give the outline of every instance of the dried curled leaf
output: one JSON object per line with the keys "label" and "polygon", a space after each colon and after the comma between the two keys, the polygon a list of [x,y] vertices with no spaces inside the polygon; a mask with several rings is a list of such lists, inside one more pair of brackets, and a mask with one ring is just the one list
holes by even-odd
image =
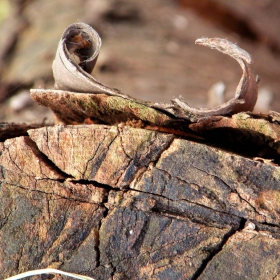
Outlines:
{"label": "dried curled leaf", "polygon": [[[55,80],[55,86],[57,90],[31,90],[31,97],[37,102],[52,109],[55,113],[58,119],[66,123],[70,123],[81,122],[83,119],[90,118],[101,120],[106,123],[116,123],[133,118],[143,121],[154,119],[154,111],[158,114],[157,120],[167,120],[160,123],[173,128],[175,124],[185,130],[186,124],[182,125],[182,122],[196,122],[203,118],[220,115],[230,115],[244,111],[252,111],[257,99],[257,84],[254,76],[250,69],[251,58],[249,54],[235,45],[223,39],[214,38],[210,39],[206,38],[197,40],[195,43],[211,47],[231,56],[238,61],[243,70],[243,75],[237,88],[235,97],[229,101],[216,108],[212,109],[201,108],[199,109],[192,108],[180,99],[174,99],[172,104],[167,104],[148,102],[136,99],[123,94],[119,90],[106,86],[99,82],[90,74],[94,67],[101,47],[101,40],[95,29],[84,23],[76,23],[70,25],[64,32],[58,46],[56,57],[53,63],[53,72]],[[108,102],[108,96],[116,96],[121,98],[121,106],[116,106],[115,102],[112,103]],[[149,122],[149,124],[155,125],[159,125],[159,121]],[[101,110],[95,110],[100,106]],[[120,112],[120,108],[123,108],[123,112]],[[70,98],[71,94],[75,97]],[[62,94],[64,90],[66,94]]]}
{"label": "dried curled leaf", "polygon": [[73,23],[64,32],[59,42],[55,59],[52,66],[56,89],[87,93],[101,92],[113,95],[120,95],[120,92],[116,89],[111,88],[104,85],[99,82],[90,74],[95,66],[100,50],[102,42],[97,32],[90,26],[84,23]]}
{"label": "dried curled leaf", "polygon": [[201,108],[197,109],[191,107],[184,102],[179,99],[174,99],[173,102],[179,106],[183,110],[182,117],[191,118],[195,120],[206,117],[222,115],[231,115],[240,112],[249,111],[253,110],[257,100],[258,94],[258,90],[256,78],[252,72],[249,66],[252,62],[251,56],[244,50],[240,48],[236,45],[232,43],[227,40],[218,38],[203,38],[196,40],[196,44],[206,46],[219,51],[230,56],[236,60],[240,65],[243,71],[241,79],[236,90],[235,97],[227,102],[217,107],[212,109],[206,108]]}

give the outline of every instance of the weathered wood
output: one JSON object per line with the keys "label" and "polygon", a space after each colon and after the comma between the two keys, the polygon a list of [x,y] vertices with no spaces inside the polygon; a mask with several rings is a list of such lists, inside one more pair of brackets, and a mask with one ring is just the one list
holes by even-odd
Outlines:
{"label": "weathered wood", "polygon": [[0,145],[0,270],[3,278],[31,269],[51,267],[103,279],[218,279],[222,274],[222,279],[272,279],[279,276],[278,251],[280,244],[279,214],[280,172],[277,166],[259,162],[219,149],[159,132],[123,126],[88,125],[66,126],[60,125],[29,130],[27,136],[7,140]]}
{"label": "weathered wood", "polygon": [[43,123],[31,123],[27,124],[25,123],[17,124],[19,123],[14,123],[0,122],[0,141],[3,141],[10,138],[22,136],[27,136],[27,131],[30,129],[38,128],[44,126],[46,125],[42,122]]}

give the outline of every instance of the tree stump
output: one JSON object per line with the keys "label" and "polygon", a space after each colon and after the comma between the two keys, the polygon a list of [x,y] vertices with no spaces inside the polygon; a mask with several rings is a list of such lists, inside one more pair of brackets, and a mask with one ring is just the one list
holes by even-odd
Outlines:
{"label": "tree stump", "polygon": [[[0,269],[2,278],[33,269],[51,267],[92,277],[97,280],[114,279],[280,279],[280,232],[279,228],[280,214],[280,174],[279,167],[268,162],[261,162],[209,145],[180,138],[171,134],[125,126],[91,125],[59,125],[28,130],[28,135],[7,139],[0,144]],[[57,276],[52,279],[67,279]]]}
{"label": "tree stump", "polygon": [[118,90],[104,85],[90,75],[96,61],[101,44],[99,36],[91,27],[83,23],[76,23],[69,26],[62,35],[53,67],[56,90],[31,90],[31,97],[40,104],[51,108],[62,125],[51,126],[39,125],[25,125],[19,130],[17,124],[5,124],[0,127],[0,197],[1,201],[0,224],[0,270],[3,278],[28,270],[50,267],[93,277],[98,280],[119,279],[279,279],[279,264],[280,172],[277,165],[280,161],[280,114],[272,111],[267,115],[244,112],[253,110],[258,95],[257,80],[250,69],[251,57],[247,52],[224,39],[214,38],[198,39],[197,43],[214,48],[236,59],[242,68],[242,75],[234,98],[215,108],[192,108],[183,100],[175,98],[172,104],[161,104],[132,98]]}

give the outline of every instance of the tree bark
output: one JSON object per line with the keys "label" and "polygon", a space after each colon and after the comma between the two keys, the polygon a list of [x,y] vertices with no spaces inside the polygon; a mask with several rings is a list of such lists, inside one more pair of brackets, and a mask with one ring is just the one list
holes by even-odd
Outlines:
{"label": "tree bark", "polygon": [[88,125],[60,125],[29,130],[27,136],[8,139],[0,144],[0,269],[2,278],[33,269],[51,267],[93,277],[98,280],[115,279],[278,279],[280,271],[280,232],[279,228],[280,210],[280,172],[278,166],[261,162],[197,142],[181,139],[171,134],[124,126]]}

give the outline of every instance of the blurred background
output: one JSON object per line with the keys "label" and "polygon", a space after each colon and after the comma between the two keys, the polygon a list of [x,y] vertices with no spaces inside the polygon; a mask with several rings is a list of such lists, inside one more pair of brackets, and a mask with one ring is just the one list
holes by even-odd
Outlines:
{"label": "blurred background", "polygon": [[[225,1],[221,0],[101,0],[0,0],[0,121],[29,122],[52,118],[52,114],[48,109],[36,105],[29,97],[29,88],[53,88],[53,80],[51,67],[59,40],[64,30],[69,24],[82,21],[88,23],[100,34],[103,43],[93,76],[105,85],[120,89],[126,94],[146,100],[166,102],[175,97],[182,97],[189,104],[196,107],[215,106],[215,101],[222,102],[232,98],[241,75],[241,69],[236,61],[218,52],[193,44],[196,39],[202,37],[214,37],[227,38],[249,52],[254,59],[253,71],[260,76],[259,91],[259,101],[256,112],[280,111],[280,1],[270,0]],[[224,98],[220,95],[225,88]],[[214,101],[211,92],[216,94]]]}

